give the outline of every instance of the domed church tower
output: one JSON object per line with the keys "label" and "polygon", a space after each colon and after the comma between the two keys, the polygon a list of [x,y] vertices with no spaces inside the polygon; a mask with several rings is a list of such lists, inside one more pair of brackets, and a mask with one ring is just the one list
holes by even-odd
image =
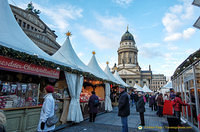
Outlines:
{"label": "domed church tower", "polygon": [[141,71],[141,69],[138,62],[138,50],[133,36],[128,30],[128,26],[126,31],[121,38],[120,45],[120,46],[118,49],[118,72],[120,76],[125,82],[131,86],[134,86],[135,83],[141,86],[145,85],[143,84],[149,85],[151,79],[151,75],[152,73],[150,69],[146,71]]}
{"label": "domed church tower", "polygon": [[128,30],[128,26],[126,31],[121,38],[120,46],[118,50],[118,68],[133,68],[137,66],[138,68],[138,63],[137,56],[138,50],[135,44],[136,44],[133,36]]}

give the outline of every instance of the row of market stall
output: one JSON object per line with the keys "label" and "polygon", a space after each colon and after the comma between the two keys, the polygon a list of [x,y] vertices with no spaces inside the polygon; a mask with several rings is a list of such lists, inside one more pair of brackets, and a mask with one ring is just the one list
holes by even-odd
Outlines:
{"label": "row of market stall", "polygon": [[188,106],[183,106],[182,109],[182,120],[183,120],[188,123],[199,131],[200,129],[200,49],[198,50],[192,54],[184,61],[177,67],[172,77],[171,76],[172,81],[172,85],[176,92],[181,92],[181,97],[184,102],[190,105]]}
{"label": "row of market stall", "polygon": [[20,28],[13,15],[7,0],[1,0],[0,3],[0,77],[0,109],[4,110],[7,118],[7,125],[6,127],[7,131],[34,131],[38,124],[44,93],[44,87],[49,84],[55,87],[54,97],[56,98],[56,103],[58,107],[57,114],[60,118],[60,121],[57,125],[65,123],[68,121],[79,122],[83,121],[84,118],[88,116],[88,104],[87,104],[91,91],[95,91],[100,100],[101,104],[98,111],[111,111],[112,107],[110,99],[110,87],[122,85],[126,87],[129,87],[120,77],[116,69],[114,75],[110,71],[108,63],[104,71],[99,66],[95,57],[95,51],[88,65],[85,65],[78,57],[74,51],[70,42],[69,36],[71,35],[70,32],[66,33],[67,37],[64,43],[58,51],[52,56],[50,56],[44,52],[31,41]]}

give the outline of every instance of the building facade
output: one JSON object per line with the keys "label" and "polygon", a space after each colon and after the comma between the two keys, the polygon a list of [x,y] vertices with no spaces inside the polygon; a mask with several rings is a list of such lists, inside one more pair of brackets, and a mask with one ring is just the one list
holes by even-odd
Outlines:
{"label": "building facade", "polygon": [[163,86],[167,83],[166,78],[167,77],[163,75],[165,74],[153,74],[152,76],[151,85],[150,86],[151,90],[156,91],[157,91]]}
{"label": "building facade", "polygon": [[57,35],[56,37],[55,31],[51,30],[39,17],[38,15],[39,11],[33,10],[34,6],[33,8],[32,3],[29,3],[27,9],[25,10],[15,6],[11,5],[10,6],[15,18],[19,25],[25,33],[37,46],[50,55],[54,54],[60,47],[60,46],[56,41]]}
{"label": "building facade", "polygon": [[128,31],[128,27],[127,30],[123,35],[121,38],[120,45],[117,52],[118,52],[118,64],[117,69],[120,76],[127,84],[133,87],[135,84],[135,83],[143,87],[145,83],[148,86],[150,86],[150,84],[152,77],[152,72],[150,67],[149,65],[149,70],[143,71],[141,69],[138,62],[138,51],[133,35]]}

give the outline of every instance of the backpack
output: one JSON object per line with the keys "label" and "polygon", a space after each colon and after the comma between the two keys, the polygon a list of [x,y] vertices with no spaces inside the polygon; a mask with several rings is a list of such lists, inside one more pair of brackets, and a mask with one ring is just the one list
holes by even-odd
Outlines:
{"label": "backpack", "polygon": [[100,104],[98,99],[95,99],[93,103],[93,105],[96,107],[100,105],[98,104]]}

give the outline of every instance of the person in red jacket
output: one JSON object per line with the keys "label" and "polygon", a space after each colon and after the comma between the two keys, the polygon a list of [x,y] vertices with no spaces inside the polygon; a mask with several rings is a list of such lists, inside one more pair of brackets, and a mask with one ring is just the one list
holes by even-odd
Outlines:
{"label": "person in red jacket", "polygon": [[180,118],[182,110],[182,106],[185,106],[189,104],[187,104],[183,102],[182,102],[181,98],[181,94],[182,93],[178,92],[177,91],[175,99],[173,100],[174,114],[178,119],[178,125],[182,126],[181,125],[181,121]]}

